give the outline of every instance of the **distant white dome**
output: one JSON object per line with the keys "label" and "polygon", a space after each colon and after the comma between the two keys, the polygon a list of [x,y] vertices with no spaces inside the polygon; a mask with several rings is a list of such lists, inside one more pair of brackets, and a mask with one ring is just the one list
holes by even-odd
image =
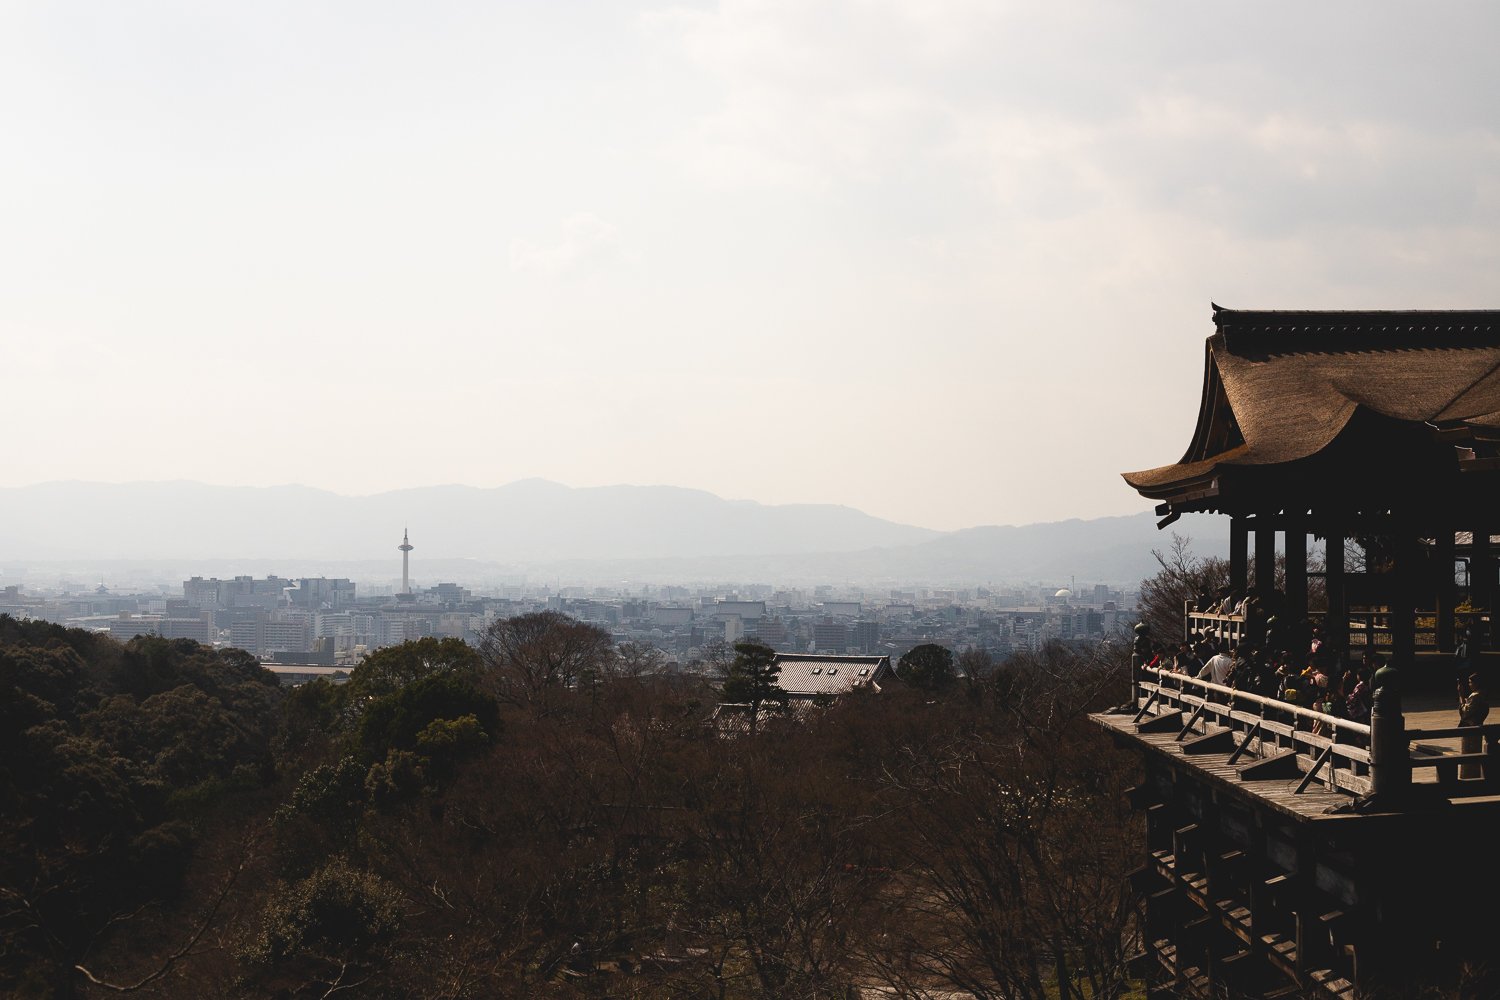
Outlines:
{"label": "distant white dome", "polygon": [[1055,598],[1068,598],[1072,596],[1071,590],[1064,588],[1056,591],[1054,595]]}

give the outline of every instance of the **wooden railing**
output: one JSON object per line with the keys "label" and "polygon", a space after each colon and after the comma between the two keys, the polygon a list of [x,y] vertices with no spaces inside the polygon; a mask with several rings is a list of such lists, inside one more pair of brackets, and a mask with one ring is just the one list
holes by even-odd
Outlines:
{"label": "wooden railing", "polygon": [[1296,790],[1299,794],[1316,781],[1330,788],[1366,795],[1371,789],[1370,764],[1370,726],[1284,702],[1165,670],[1142,668],[1141,690],[1144,700],[1138,707],[1137,722],[1155,708],[1188,713],[1177,736],[1187,753],[1232,746],[1231,765],[1248,753],[1254,754],[1257,766],[1266,765],[1259,774],[1250,766],[1241,770],[1242,778],[1303,776]]}
{"label": "wooden railing", "polygon": [[[1387,611],[1349,611],[1349,643],[1351,651],[1357,648],[1362,651],[1373,643],[1377,650],[1389,650],[1393,642],[1390,625],[1391,613]],[[1437,613],[1433,611],[1417,611],[1416,615],[1415,650],[1419,652],[1437,651]],[[1485,611],[1451,612],[1455,621],[1455,634],[1461,629],[1467,630],[1471,636],[1482,641],[1489,631],[1490,613]]]}
{"label": "wooden railing", "polygon": [[1227,642],[1231,648],[1237,646],[1243,637],[1245,629],[1245,619],[1243,615],[1222,614],[1185,610],[1185,629],[1184,640],[1194,642],[1200,634],[1206,633]]}
{"label": "wooden railing", "polygon": [[[1378,651],[1390,652],[1393,642],[1390,611],[1349,611],[1348,640],[1350,652],[1362,652],[1372,645]],[[1184,639],[1192,643],[1203,633],[1226,642],[1231,649],[1237,646],[1245,635],[1245,621],[1242,615],[1224,615],[1188,609],[1184,613]],[[1491,613],[1485,611],[1452,612],[1455,622],[1455,635],[1461,629],[1467,630],[1476,641],[1471,644],[1475,653],[1479,652],[1480,645],[1489,646],[1484,637],[1489,635]],[[1416,615],[1415,652],[1438,652],[1436,619],[1438,614],[1433,611],[1418,611]]]}
{"label": "wooden railing", "polygon": [[[1250,761],[1238,771],[1244,780],[1280,778],[1300,781],[1293,794],[1300,794],[1314,783],[1360,796],[1373,791],[1372,726],[1166,670],[1139,668],[1136,723],[1147,720],[1162,731],[1170,724],[1185,753],[1228,751],[1231,766],[1250,754]],[[1396,751],[1385,756],[1402,774],[1398,784],[1409,784],[1413,772],[1431,768],[1442,793],[1454,797],[1500,794],[1500,724],[1432,729],[1401,729],[1399,720]],[[1457,753],[1429,745],[1427,741],[1477,736],[1478,749]]]}
{"label": "wooden railing", "polygon": [[[1437,782],[1445,793],[1456,796],[1493,794],[1500,785],[1500,723],[1481,726],[1466,726],[1428,729],[1406,730],[1405,736],[1412,746],[1410,758],[1411,767],[1420,769],[1429,767],[1435,769]],[[1445,752],[1440,748],[1424,745],[1422,741],[1452,738],[1471,739],[1478,749],[1460,749],[1458,753]]]}

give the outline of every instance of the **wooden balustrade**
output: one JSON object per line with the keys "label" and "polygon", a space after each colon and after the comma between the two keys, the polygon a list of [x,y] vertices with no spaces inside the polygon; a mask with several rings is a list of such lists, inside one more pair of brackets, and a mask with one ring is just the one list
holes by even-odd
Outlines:
{"label": "wooden balustrade", "polygon": [[[1390,652],[1393,646],[1390,611],[1352,611],[1348,612],[1349,652],[1362,652],[1373,645],[1376,651]],[[1226,642],[1231,649],[1237,646],[1245,634],[1245,616],[1195,611],[1187,608],[1184,618],[1184,639],[1191,642],[1205,634]],[[1473,653],[1491,645],[1485,639],[1490,633],[1490,613],[1486,611],[1451,612],[1457,628],[1466,630],[1470,634]],[[1416,615],[1415,648],[1418,652],[1439,652],[1437,611],[1418,611]]]}
{"label": "wooden balustrade", "polygon": [[[1230,752],[1229,764],[1236,764],[1249,752],[1255,756],[1244,768],[1247,777],[1300,777],[1299,794],[1314,782],[1358,795],[1372,792],[1372,726],[1167,670],[1141,667],[1136,719],[1176,719],[1184,752]],[[1396,763],[1407,770],[1432,768],[1445,793],[1457,796],[1493,794],[1500,783],[1500,723],[1481,726],[1404,730],[1400,738],[1407,751]],[[1422,743],[1433,740],[1477,736],[1482,749],[1473,753],[1451,753]],[[1460,766],[1477,764],[1482,778],[1460,778]]]}
{"label": "wooden balustrade", "polygon": [[[1245,770],[1261,767],[1264,774],[1302,775],[1299,792],[1315,781],[1328,787],[1365,795],[1371,790],[1370,726],[1271,698],[1165,670],[1142,668],[1144,703],[1138,706],[1141,719],[1154,707],[1189,713],[1178,739],[1195,738],[1183,746],[1186,750],[1210,747],[1203,741],[1218,738],[1218,748],[1231,750],[1231,762],[1237,762],[1245,753],[1253,751],[1258,759]],[[1205,729],[1200,735],[1195,728],[1200,721]]]}

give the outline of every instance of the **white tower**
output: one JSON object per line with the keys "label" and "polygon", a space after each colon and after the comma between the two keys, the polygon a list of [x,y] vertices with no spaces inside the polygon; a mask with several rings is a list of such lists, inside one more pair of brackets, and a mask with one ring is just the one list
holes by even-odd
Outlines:
{"label": "white tower", "polygon": [[409,533],[405,528],[403,531],[403,541],[398,548],[402,552],[403,566],[403,584],[401,593],[404,595],[410,595],[409,577],[409,553],[414,547],[409,542]]}

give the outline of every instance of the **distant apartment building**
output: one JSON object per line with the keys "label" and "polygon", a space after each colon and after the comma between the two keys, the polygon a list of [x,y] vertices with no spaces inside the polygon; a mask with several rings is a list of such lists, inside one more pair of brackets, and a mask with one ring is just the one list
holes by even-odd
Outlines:
{"label": "distant apartment building", "polygon": [[714,615],[734,615],[745,620],[758,620],[766,615],[766,606],[764,601],[719,600],[714,603],[711,610]]}
{"label": "distant apartment building", "polygon": [[258,580],[250,576],[237,576],[229,580],[214,578],[193,577],[183,583],[184,597],[187,603],[199,608],[231,609],[236,608],[260,608],[271,610],[281,606],[287,589],[293,586],[293,581],[273,576]]}
{"label": "distant apartment building", "polygon": [[161,635],[162,617],[155,615],[132,615],[127,612],[122,612],[107,624],[110,637],[118,641],[124,642],[141,635]]}
{"label": "distant apartment building", "polygon": [[878,645],[880,638],[880,623],[874,620],[860,619],[849,624],[848,631],[848,639],[850,647],[867,654],[873,653]]}
{"label": "distant apartment building", "polygon": [[240,613],[231,620],[229,626],[229,644],[257,656],[261,655],[264,638],[264,626],[268,617],[265,613],[251,614]]}
{"label": "distant apartment building", "polygon": [[380,641],[375,645],[393,645],[433,636],[435,632],[432,621],[426,618],[411,616],[383,616],[377,621],[376,632]]}
{"label": "distant apartment building", "polygon": [[652,608],[650,617],[654,624],[663,628],[671,628],[687,626],[694,620],[694,613],[692,609],[687,607],[659,607]]}
{"label": "distant apartment building", "polygon": [[454,583],[440,583],[420,593],[419,598],[422,602],[446,605],[465,603],[472,599],[471,592]]}
{"label": "distant apartment building", "polygon": [[330,611],[316,613],[314,621],[314,638],[352,638],[355,633],[354,615],[348,612],[337,612]]}
{"label": "distant apartment building", "polygon": [[822,614],[835,617],[859,617],[862,612],[862,603],[855,601],[824,601],[820,607]]}
{"label": "distant apartment building", "polygon": [[816,650],[840,653],[847,651],[849,643],[849,627],[846,622],[829,618],[813,624],[813,639]]}
{"label": "distant apartment building", "polygon": [[312,638],[310,626],[307,621],[291,620],[273,620],[265,623],[262,632],[261,647],[257,655],[278,652],[303,653],[309,650]]}
{"label": "distant apartment building", "polygon": [[170,639],[189,639],[207,645],[213,645],[217,637],[213,610],[206,610],[196,616],[172,616],[161,619],[158,634]]}
{"label": "distant apartment building", "polygon": [[356,584],[347,578],[320,578],[299,578],[296,587],[287,591],[287,595],[293,605],[299,608],[340,610],[352,606],[356,601]]}
{"label": "distant apartment building", "polygon": [[204,609],[213,609],[219,607],[219,589],[220,581],[216,579],[206,579],[196,576],[183,582],[183,587],[185,602],[193,606]]}
{"label": "distant apartment building", "polygon": [[758,640],[774,648],[779,649],[787,643],[789,636],[785,623],[780,617],[775,618],[762,618],[759,623],[756,636]]}

